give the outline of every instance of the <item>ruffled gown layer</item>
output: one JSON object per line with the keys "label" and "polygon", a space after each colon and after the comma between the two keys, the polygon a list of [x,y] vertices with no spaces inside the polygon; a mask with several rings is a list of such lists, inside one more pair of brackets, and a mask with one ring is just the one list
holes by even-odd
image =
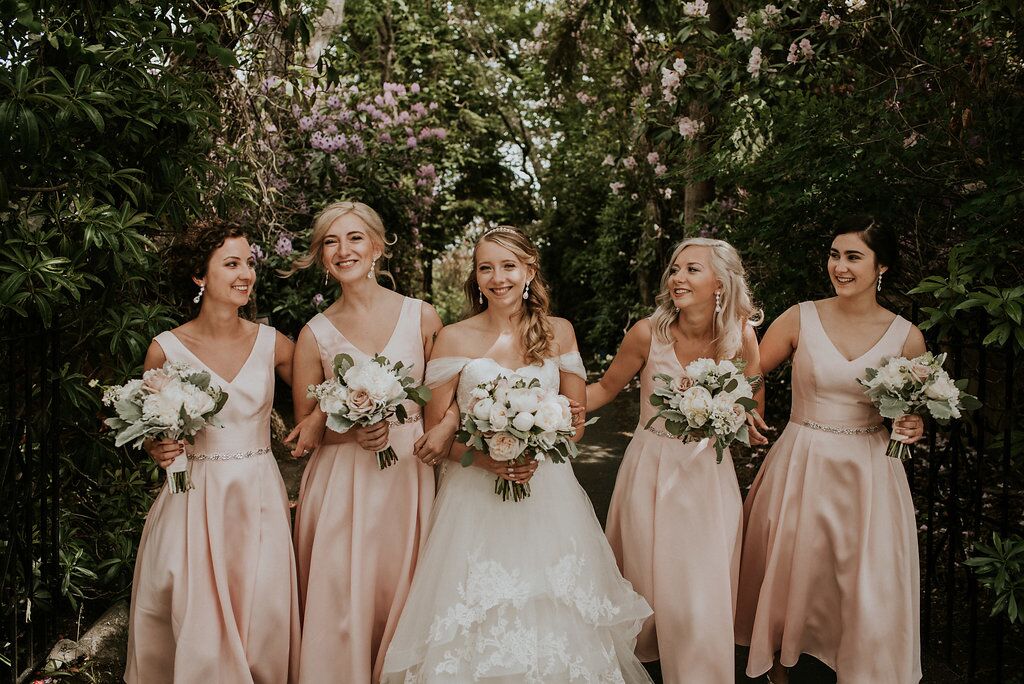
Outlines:
{"label": "ruffled gown layer", "polygon": [[[434,470],[414,457],[413,444],[423,433],[418,406],[409,402],[410,423],[390,425],[390,443],[398,457],[398,462],[381,471],[376,456],[353,443],[321,446],[313,455],[303,475],[295,523],[295,539],[304,634],[301,650],[300,682],[330,682],[377,683],[383,659],[403,609],[423,542],[434,496]],[[392,362],[403,361],[422,382],[424,367],[419,300],[407,298],[391,338],[381,353]],[[361,361],[368,356],[349,342],[325,316],[319,314],[308,323],[318,343],[325,376],[331,376],[335,354],[346,353]]]}
{"label": "ruffled gown layer", "polygon": [[907,684],[921,680],[919,620],[919,569],[915,513],[903,463],[885,455],[889,433],[881,428],[881,418],[857,383],[867,367],[877,367],[884,358],[900,355],[911,324],[899,316],[873,348],[852,362],[844,358],[827,337],[812,301],[800,304],[800,335],[793,362],[791,420],[768,455],[750,491],[745,506],[746,526],[737,617],[737,642],[750,646],[747,674],[754,677],[771,669],[774,653],[781,652],[782,665],[793,666],[802,652],[812,655],[836,671],[840,684]]}
{"label": "ruffled gown layer", "polygon": [[[570,464],[544,461],[531,480],[531,497],[519,502],[503,501],[494,491],[494,475],[481,469],[449,463],[437,498],[428,538],[405,610],[385,661],[383,682],[392,683],[424,682],[451,683],[485,681],[489,684],[587,682],[650,682],[648,675],[634,655],[635,637],[651,609],[620,575],[589,500],[574,475]],[[466,406],[470,392],[479,382],[514,373],[489,359],[449,359],[431,361],[431,385],[443,382],[461,370],[458,394],[460,405]],[[558,388],[560,367],[551,358],[543,365],[517,369],[514,374],[539,378],[545,387]],[[561,358],[563,366],[582,374],[582,363],[577,353]]]}
{"label": "ruffled gown layer", "polygon": [[665,684],[704,684],[731,683],[735,680],[734,617],[742,533],[742,499],[729,450],[719,464],[713,447],[681,442],[667,434],[660,419],[649,430],[644,428],[656,411],[647,399],[653,394],[657,373],[679,378],[683,370],[671,345],[652,338],[648,361],[641,372],[641,418],[620,466],[609,510],[606,533],[623,574],[654,608],[638,638],[637,655],[644,662],[659,660]]}
{"label": "ruffled gown layer", "polygon": [[[295,681],[299,636],[299,614],[286,489],[270,447],[270,415],[273,400],[275,330],[262,325],[249,358],[231,383],[211,374],[230,397],[219,415],[225,427],[204,429],[188,449],[193,490],[173,495],[165,486],[149,512],[140,543],[132,590],[125,682],[144,684],[215,682],[223,684],[278,684]],[[169,331],[156,338],[168,359],[209,370]]]}

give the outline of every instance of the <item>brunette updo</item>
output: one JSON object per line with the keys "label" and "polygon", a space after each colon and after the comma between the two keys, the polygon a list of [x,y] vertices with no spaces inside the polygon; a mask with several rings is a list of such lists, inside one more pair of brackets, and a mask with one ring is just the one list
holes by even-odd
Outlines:
{"label": "brunette updo", "polygon": [[198,290],[192,278],[205,278],[212,254],[230,238],[249,238],[247,231],[238,223],[217,217],[211,217],[194,221],[180,238],[173,242],[168,250],[167,263],[169,269],[170,283],[177,300],[197,311],[200,306],[192,301]]}
{"label": "brunette updo", "polygon": [[841,235],[856,233],[874,253],[877,266],[885,266],[888,270],[885,276],[890,278],[898,274],[899,260],[899,244],[894,230],[887,224],[881,222],[873,216],[866,214],[855,214],[845,216],[835,224],[832,235],[832,239]]}

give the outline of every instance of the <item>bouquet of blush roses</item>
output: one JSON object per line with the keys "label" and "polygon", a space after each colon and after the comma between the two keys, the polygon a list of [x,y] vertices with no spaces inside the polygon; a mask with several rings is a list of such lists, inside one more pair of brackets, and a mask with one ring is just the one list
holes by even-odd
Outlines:
{"label": "bouquet of blush roses", "polygon": [[[878,368],[867,368],[864,378],[858,380],[865,388],[865,392],[884,418],[896,419],[908,414],[929,415],[941,424],[946,424],[950,419],[961,418],[961,410],[973,410],[982,406],[977,398],[965,392],[969,380],[963,379],[954,382],[942,367],[946,355],[926,353],[915,358],[891,357]],[[905,460],[911,455],[911,447],[903,442],[907,438],[892,430],[887,451],[888,456]]]}
{"label": "bouquet of blush roses", "polygon": [[[572,423],[569,399],[553,391],[543,389],[538,380],[515,375],[508,377],[501,376],[480,384],[472,390],[470,402],[462,416],[462,426],[457,436],[458,440],[498,461],[521,464],[530,459],[541,461],[549,457],[553,463],[563,463],[566,459],[578,456],[578,446],[570,439],[577,433]],[[530,496],[529,483],[513,483],[499,476],[495,482],[495,492],[505,500],[520,501]],[[462,465],[467,468],[473,461],[472,451],[467,451],[462,460]]]}
{"label": "bouquet of blush roses", "polygon": [[[406,366],[400,361],[393,364],[385,357],[378,354],[368,360],[356,363],[349,354],[338,354],[333,361],[333,377],[317,385],[309,385],[308,396],[317,399],[320,407],[327,416],[327,427],[342,434],[355,426],[366,426],[394,418],[403,423],[408,417],[403,401],[410,400],[423,407],[432,395],[428,387],[418,384],[410,374],[411,366]],[[383,470],[397,462],[397,454],[388,444],[383,450],[376,453],[379,469]]]}
{"label": "bouquet of blush roses", "polygon": [[717,462],[721,462],[726,448],[735,440],[750,446],[746,414],[756,408],[751,380],[742,374],[743,362],[725,360],[717,362],[708,358],[699,358],[688,364],[678,379],[665,374],[654,375],[657,386],[648,401],[658,410],[645,427],[649,429],[657,419],[663,419],[668,435],[687,441],[712,441],[717,455]]}
{"label": "bouquet of blush roses", "polygon": [[[134,379],[123,385],[105,386],[102,400],[105,405],[113,407],[117,415],[106,419],[105,423],[115,430],[115,447],[130,443],[137,448],[146,438],[194,441],[195,435],[206,426],[221,427],[216,415],[226,403],[228,395],[211,382],[210,374],[182,363],[168,361],[163,367],[146,371],[140,379]],[[187,456],[183,451],[167,469],[169,488],[172,493],[181,493],[193,488],[189,477]],[[99,386],[95,380],[89,384]]]}

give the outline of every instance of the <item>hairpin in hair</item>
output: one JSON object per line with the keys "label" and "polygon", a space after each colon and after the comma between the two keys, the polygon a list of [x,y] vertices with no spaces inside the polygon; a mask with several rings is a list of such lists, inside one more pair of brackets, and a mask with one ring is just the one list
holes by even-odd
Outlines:
{"label": "hairpin in hair", "polygon": [[484,233],[485,236],[494,233],[500,232],[514,234],[518,235],[520,233],[516,230],[508,227],[503,226],[499,226],[490,229]]}

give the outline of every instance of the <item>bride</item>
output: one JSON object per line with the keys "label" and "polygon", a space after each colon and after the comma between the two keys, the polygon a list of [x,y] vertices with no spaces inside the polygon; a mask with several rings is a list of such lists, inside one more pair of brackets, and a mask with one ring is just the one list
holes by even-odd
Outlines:
{"label": "bride", "polygon": [[[651,682],[633,652],[636,636],[652,610],[620,574],[587,495],[577,481],[569,463],[535,462],[511,466],[476,451],[472,467],[459,467],[466,446],[456,443],[451,450],[431,519],[430,528],[404,610],[384,662],[383,683],[434,682],[542,683],[573,682]],[[585,372],[570,322],[548,315],[548,296],[539,269],[538,251],[525,235],[512,228],[498,227],[481,236],[474,248],[474,269],[464,285],[474,316],[441,330],[425,375],[434,393],[425,415],[426,428],[444,419],[453,397],[465,407],[473,388],[499,375],[532,378],[582,404],[585,400]],[[495,495],[494,477],[531,485],[531,496],[517,503]]]}

